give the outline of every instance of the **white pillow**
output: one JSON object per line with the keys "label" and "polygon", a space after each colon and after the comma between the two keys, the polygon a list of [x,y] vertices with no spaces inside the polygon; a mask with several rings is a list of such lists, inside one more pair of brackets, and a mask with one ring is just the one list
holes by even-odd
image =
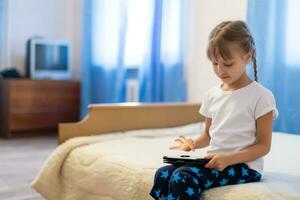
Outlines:
{"label": "white pillow", "polygon": [[169,137],[167,136],[191,135],[200,134],[204,127],[204,123],[203,122],[199,123],[194,123],[186,125],[169,128],[146,129],[134,130],[128,131],[124,131],[124,134],[128,135],[126,136],[145,137]]}

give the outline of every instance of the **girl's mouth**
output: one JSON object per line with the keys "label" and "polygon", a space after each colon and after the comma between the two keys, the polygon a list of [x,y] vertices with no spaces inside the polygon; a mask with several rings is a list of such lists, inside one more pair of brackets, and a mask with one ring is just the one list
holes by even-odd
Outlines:
{"label": "girl's mouth", "polygon": [[226,79],[230,77],[228,76],[222,76],[219,78],[224,79]]}

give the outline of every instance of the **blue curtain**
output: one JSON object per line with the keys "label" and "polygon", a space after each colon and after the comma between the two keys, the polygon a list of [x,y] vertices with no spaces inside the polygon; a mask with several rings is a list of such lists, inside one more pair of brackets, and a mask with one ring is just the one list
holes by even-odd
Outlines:
{"label": "blue curtain", "polygon": [[167,0],[163,1],[159,0],[118,0],[114,1],[108,0],[85,0],[84,16],[83,59],[82,70],[81,115],[82,117],[86,115],[89,103],[105,103],[126,102],[126,80],[133,77],[138,80],[139,86],[139,101],[144,102],[151,102],[182,101],[186,101],[186,85],[184,73],[183,59],[184,47],[184,32],[182,26],[184,6],[183,0]]}
{"label": "blue curtain", "polygon": [[150,58],[142,67],[140,71],[139,77],[141,85],[140,90],[140,101],[145,102],[177,102],[186,101],[186,83],[183,59],[184,55],[184,43],[185,34],[183,26],[183,22],[185,14],[185,5],[183,0],[167,0],[163,1],[157,0],[155,2],[152,34],[150,40],[152,41],[149,53]]}
{"label": "blue curtain", "polygon": [[88,111],[88,105],[95,103],[108,103],[125,102],[125,83],[124,55],[124,39],[126,35],[126,1],[96,0],[85,0],[84,15],[83,40],[82,61],[83,59],[82,68],[81,109],[81,116],[84,117]]}
{"label": "blue curtain", "polygon": [[300,4],[298,0],[289,0],[285,1],[279,0],[248,0],[248,15],[247,20],[251,30],[255,38],[257,49],[258,71],[259,81],[273,92],[276,99],[277,105],[279,112],[279,117],[276,121],[274,127],[274,131],[280,131],[289,133],[300,134],[300,123],[298,122],[300,118],[300,78],[299,80],[300,72],[300,29],[298,23],[300,15],[299,10]]}

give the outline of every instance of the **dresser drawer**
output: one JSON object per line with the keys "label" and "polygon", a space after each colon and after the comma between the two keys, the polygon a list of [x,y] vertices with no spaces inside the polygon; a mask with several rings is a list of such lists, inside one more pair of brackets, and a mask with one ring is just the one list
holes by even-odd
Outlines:
{"label": "dresser drawer", "polygon": [[47,108],[52,109],[64,106],[69,106],[65,104],[67,103],[71,105],[79,105],[79,100],[78,96],[80,88],[79,89],[79,84],[75,84],[72,82],[68,83],[58,81],[57,83],[46,81],[39,81],[39,84],[35,84],[31,81],[17,81],[10,84],[10,98],[9,96],[10,107],[15,109],[20,108],[34,109],[37,108]]}
{"label": "dresser drawer", "polygon": [[12,113],[10,116],[10,130],[13,132],[23,131],[40,130],[44,130],[57,129],[58,123],[65,122],[71,122],[78,121],[78,117],[79,113],[74,113],[73,111],[69,111],[69,112],[65,110],[59,111],[53,111],[51,112],[47,110],[46,112],[33,112],[33,111],[29,113],[28,112],[20,113]]}
{"label": "dresser drawer", "polygon": [[41,80],[19,79],[0,79],[0,118],[1,116],[0,127],[1,135],[8,137],[17,133],[23,133],[38,130],[52,130],[57,129],[59,123],[64,122],[74,122],[79,120],[80,94],[80,83],[76,81],[59,81]]}

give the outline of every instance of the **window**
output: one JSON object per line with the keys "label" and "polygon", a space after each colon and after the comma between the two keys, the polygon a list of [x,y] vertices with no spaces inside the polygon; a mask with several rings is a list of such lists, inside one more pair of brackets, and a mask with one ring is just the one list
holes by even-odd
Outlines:
{"label": "window", "polygon": [[150,0],[128,0],[127,24],[127,30],[125,44],[125,65],[129,68],[135,68],[143,63],[144,60],[147,53],[151,47],[152,24],[153,20],[154,8],[154,1]]}
{"label": "window", "polygon": [[[121,0],[103,0],[99,1],[95,0],[93,4],[92,35],[93,39],[92,49],[93,55],[92,54],[93,61],[96,65],[108,67],[115,67],[118,63],[118,56],[124,54],[124,63],[127,68],[136,69],[144,63],[151,50],[153,29],[154,11],[155,1],[151,0],[129,0],[125,1]],[[162,63],[176,63],[180,58],[180,49],[181,20],[180,5],[182,0],[163,0],[162,15],[161,56]]]}
{"label": "window", "polygon": [[102,0],[100,1],[94,1],[92,6],[93,10],[93,17],[92,21],[93,25],[92,34],[93,40],[92,47],[92,51],[93,55],[92,56],[94,64],[104,66],[108,68],[111,67],[116,67],[118,59],[117,58],[119,50],[120,37],[121,31],[120,32],[121,26],[122,12],[121,1]]}
{"label": "window", "polygon": [[162,62],[169,64],[173,64],[178,62],[179,59],[180,61],[180,39],[180,35],[183,30],[181,28],[181,23],[180,0],[166,0],[164,1],[163,10],[162,35]]}

